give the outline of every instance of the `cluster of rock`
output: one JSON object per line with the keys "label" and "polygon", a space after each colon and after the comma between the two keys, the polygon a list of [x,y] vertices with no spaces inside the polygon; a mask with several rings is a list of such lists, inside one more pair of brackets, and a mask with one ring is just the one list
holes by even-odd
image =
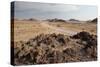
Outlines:
{"label": "cluster of rock", "polygon": [[61,63],[71,62],[88,61],[92,61],[97,60],[97,37],[96,35],[92,35],[87,32],[83,32],[85,31],[75,34],[77,35],[69,36],[61,34],[54,34],[56,33],[50,34],[41,34],[32,39],[28,40],[30,41],[24,42],[22,41],[14,43],[14,46],[11,48],[14,48],[14,64],[17,65],[34,64],[40,64]]}

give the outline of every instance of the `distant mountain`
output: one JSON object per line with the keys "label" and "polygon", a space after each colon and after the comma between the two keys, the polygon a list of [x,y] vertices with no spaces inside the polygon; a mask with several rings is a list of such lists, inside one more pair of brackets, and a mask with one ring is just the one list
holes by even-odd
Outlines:
{"label": "distant mountain", "polygon": [[66,22],[66,20],[60,19],[54,18],[56,19],[48,19],[45,21],[54,22]]}
{"label": "distant mountain", "polygon": [[78,21],[80,20],[73,19],[69,19],[69,21]]}
{"label": "distant mountain", "polygon": [[27,20],[33,21],[37,21],[38,20],[34,18],[31,18]]}
{"label": "distant mountain", "polygon": [[85,22],[90,23],[97,23],[97,20],[99,19],[95,18],[92,20],[88,20]]}
{"label": "distant mountain", "polygon": [[97,23],[97,18],[96,18],[91,21],[93,23]]}

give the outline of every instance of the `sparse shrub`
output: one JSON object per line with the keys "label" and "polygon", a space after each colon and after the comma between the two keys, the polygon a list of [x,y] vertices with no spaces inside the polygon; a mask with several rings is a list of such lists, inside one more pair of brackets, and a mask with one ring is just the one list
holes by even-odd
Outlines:
{"label": "sparse shrub", "polygon": [[86,32],[82,31],[84,32],[80,32],[75,35],[71,36],[67,36],[62,34],[54,34],[56,33],[50,34],[41,34],[37,36],[34,38],[33,38],[26,42],[21,41],[13,44],[16,45],[11,47],[12,48],[14,48],[14,61],[15,59],[14,63],[15,65],[26,64],[42,64],[51,63],[55,63],[70,62],[81,61],[96,60],[97,56],[97,36],[95,35],[91,35],[90,33]]}

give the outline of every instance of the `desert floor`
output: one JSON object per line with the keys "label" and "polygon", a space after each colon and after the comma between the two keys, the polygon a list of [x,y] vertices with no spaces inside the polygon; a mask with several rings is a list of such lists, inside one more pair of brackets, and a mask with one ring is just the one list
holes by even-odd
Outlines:
{"label": "desert floor", "polygon": [[54,33],[59,34],[59,33],[67,35],[73,35],[79,32],[84,30],[85,31],[89,32],[93,34],[96,34],[97,32],[97,25],[94,23],[71,23],[59,22],[55,22],[41,21],[35,21],[21,20],[15,20],[14,23],[14,41],[22,41],[20,40],[25,41],[26,41],[32,38],[33,38],[38,35],[42,33],[46,34],[50,34]]}
{"label": "desert floor", "polygon": [[[14,29],[12,32],[14,34],[14,38],[11,42],[11,51],[12,51],[11,55],[13,60],[12,63],[13,65],[17,65],[34,64],[40,64],[57,63],[73,62],[88,61],[96,61],[97,59],[97,34],[96,36],[97,31],[97,27],[96,23],[77,23],[57,22],[39,21],[19,20],[15,20],[14,23],[14,27],[11,28]],[[13,38],[13,35],[12,36]]]}

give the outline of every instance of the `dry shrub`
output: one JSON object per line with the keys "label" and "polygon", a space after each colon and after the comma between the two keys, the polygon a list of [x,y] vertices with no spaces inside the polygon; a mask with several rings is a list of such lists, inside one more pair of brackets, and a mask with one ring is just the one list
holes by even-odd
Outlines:
{"label": "dry shrub", "polygon": [[15,59],[14,63],[15,65],[30,64],[40,64],[55,63],[73,62],[80,61],[89,61],[96,60],[97,58],[97,37],[94,35],[89,34],[91,33],[86,32],[82,31],[84,32],[80,32],[75,35],[71,36],[67,36],[62,34],[54,34],[56,33],[50,34],[41,34],[32,39],[28,40],[30,41],[25,42],[21,41],[14,44],[15,45],[14,48],[14,61]]}

